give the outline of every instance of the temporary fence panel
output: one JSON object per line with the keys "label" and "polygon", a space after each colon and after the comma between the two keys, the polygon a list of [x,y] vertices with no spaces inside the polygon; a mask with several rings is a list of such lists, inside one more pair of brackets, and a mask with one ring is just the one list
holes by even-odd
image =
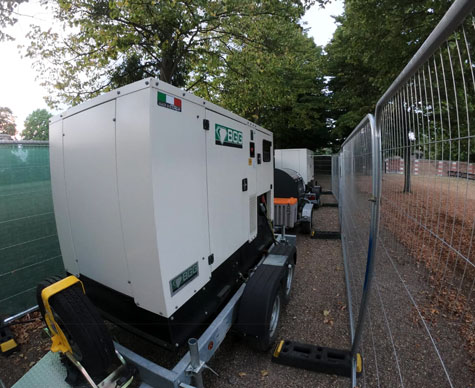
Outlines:
{"label": "temporary fence panel", "polygon": [[0,142],[0,285],[0,315],[4,318],[17,313],[36,304],[35,293],[37,283],[45,278],[54,274],[64,273],[53,211],[50,177],[49,160],[49,150],[47,142]]}
{"label": "temporary fence panel", "polygon": [[[363,355],[365,370],[358,382],[360,387],[412,387],[416,386],[465,387],[473,385],[475,365],[475,181],[472,176],[475,148],[474,116],[475,86],[474,64],[475,30],[474,18],[471,13],[475,5],[473,1],[457,0],[421,48],[376,105],[376,136],[381,135],[381,188],[380,223],[371,299],[367,306],[367,316],[358,349]],[[341,153],[340,204],[349,295],[352,301],[352,325],[364,309],[361,300],[366,263],[364,256],[370,228],[370,205],[364,202],[371,190],[368,176],[371,158],[377,156],[364,154],[368,147],[368,132],[363,121],[343,146]]]}
{"label": "temporary fence panel", "polygon": [[315,181],[325,189],[331,189],[332,181],[331,177],[332,175],[332,155],[314,155],[314,173]]}
{"label": "temporary fence panel", "polygon": [[[379,139],[377,135],[373,116],[369,115],[363,119],[343,145],[339,160],[341,171],[339,190],[341,229],[346,282],[353,354],[360,352],[366,355],[359,345],[363,334],[364,322],[372,277],[373,259],[375,253],[374,242],[377,238],[378,222],[379,192],[380,184]],[[357,384],[353,375],[353,386]]]}
{"label": "temporary fence panel", "polygon": [[331,167],[332,173],[331,186],[333,194],[336,200],[339,201],[339,184],[340,172],[339,159],[339,155],[333,155],[331,159]]}

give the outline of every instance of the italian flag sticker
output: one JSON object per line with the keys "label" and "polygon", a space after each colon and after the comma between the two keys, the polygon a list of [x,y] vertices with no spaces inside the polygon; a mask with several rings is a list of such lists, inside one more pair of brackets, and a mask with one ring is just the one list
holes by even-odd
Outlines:
{"label": "italian flag sticker", "polygon": [[179,99],[161,92],[158,92],[157,97],[157,102],[159,106],[165,107],[176,111],[181,112],[182,103],[181,99]]}

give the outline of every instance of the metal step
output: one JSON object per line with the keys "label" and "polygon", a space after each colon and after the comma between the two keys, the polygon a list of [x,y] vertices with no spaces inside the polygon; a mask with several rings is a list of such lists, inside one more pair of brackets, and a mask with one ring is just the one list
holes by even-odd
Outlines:
{"label": "metal step", "polygon": [[12,388],[50,387],[59,388],[71,388],[71,386],[65,382],[65,380],[67,373],[66,367],[61,362],[59,353],[54,353],[50,351],[39,361],[22,377],[14,384]]}

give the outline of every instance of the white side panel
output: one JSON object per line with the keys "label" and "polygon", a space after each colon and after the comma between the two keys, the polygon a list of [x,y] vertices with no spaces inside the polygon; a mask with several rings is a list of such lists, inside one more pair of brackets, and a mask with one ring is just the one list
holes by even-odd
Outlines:
{"label": "white side panel", "polygon": [[314,163],[313,152],[309,150],[306,150],[307,162],[307,174],[308,182],[314,179]]}
{"label": "white side panel", "polygon": [[150,139],[150,96],[151,90],[149,88],[117,98],[116,135],[118,186],[122,225],[131,285],[135,302],[141,307],[161,315],[165,315],[165,299],[164,292],[168,290],[161,283],[162,278],[158,253],[157,238],[155,223],[152,182],[151,148]]}
{"label": "white side panel", "polygon": [[130,289],[121,228],[117,183],[115,145],[115,102],[114,100],[69,117],[63,120],[64,144],[64,162],[71,228],[76,257],[79,261],[80,273],[118,291],[130,295]]}
{"label": "white side panel", "polygon": [[291,149],[289,150],[282,150],[282,154],[283,166],[285,168],[289,168],[296,171],[300,173],[300,165],[299,154],[298,150]]}
{"label": "white side panel", "polygon": [[[159,249],[160,267],[166,304],[166,315],[170,316],[210,280],[211,268],[207,260],[210,253],[209,244],[206,165],[206,131],[202,130],[205,111],[203,107],[183,99],[181,112],[157,105],[157,89],[151,89],[150,107],[151,111],[150,137],[154,206],[153,210],[156,222],[156,237]],[[169,282],[195,263],[199,265],[198,276],[172,295]],[[146,267],[140,271],[149,271]]]}
{"label": "white side panel", "polygon": [[[257,174],[257,194],[259,195],[268,192],[273,186],[274,166],[273,157],[274,151],[273,136],[262,132],[257,132],[256,139],[256,150],[261,156],[261,164],[258,165]],[[265,140],[270,141],[272,144],[270,151],[271,155],[270,161],[264,163],[263,152],[263,141]]]}
{"label": "white side panel", "polygon": [[305,184],[310,180],[309,177],[308,164],[307,153],[307,149],[302,149],[300,150],[299,151],[299,167]]}
{"label": "white side panel", "polygon": [[297,171],[303,178],[306,184],[314,178],[313,173],[313,154],[310,150],[306,149],[283,149],[281,150],[276,150],[276,168],[288,168]]}
{"label": "white side panel", "polygon": [[[258,169],[256,152],[253,158],[250,157],[250,143],[251,141],[255,143],[257,130],[248,126],[247,125],[243,131],[243,156],[244,160],[243,163],[247,163],[246,172],[246,176],[248,180],[249,216],[249,220],[248,241],[252,241],[257,235],[257,225],[258,221],[257,210],[257,173]],[[253,140],[251,140],[251,130],[253,134],[252,136]]]}
{"label": "white side panel", "polygon": [[[257,162],[257,157],[249,163],[249,156],[250,128],[225,116],[206,110],[206,117],[209,121],[210,128],[207,132],[208,196],[210,235],[210,243],[211,251],[214,255],[214,263],[213,268],[217,268],[247,241],[249,240],[251,227],[250,216],[250,199],[256,195],[256,173],[259,169]],[[223,126],[242,133],[242,148],[222,145],[220,141],[216,142],[216,125]],[[248,190],[243,192],[242,185],[243,178],[248,180]],[[256,147],[258,141],[255,136]]]}
{"label": "white side panel", "polygon": [[[268,212],[268,216],[272,221],[274,217],[273,193],[274,182],[274,149],[273,138],[272,134],[263,133],[259,131],[256,136],[256,152],[261,153],[261,164],[258,165],[257,188],[257,193],[259,196],[265,193],[270,192],[270,196],[267,194],[268,203],[267,208]],[[263,140],[271,141],[272,145],[270,151],[271,155],[270,161],[264,163],[263,152]]]}
{"label": "white side panel", "polygon": [[276,149],[275,152],[275,168],[281,169],[284,168],[282,157],[282,150],[278,149]]}
{"label": "white side panel", "polygon": [[63,261],[66,271],[75,275],[79,275],[79,268],[76,260],[71,232],[65,180],[63,158],[63,141],[62,120],[50,124],[49,129],[49,143],[50,157],[51,179],[52,191],[55,217],[59,242]]}

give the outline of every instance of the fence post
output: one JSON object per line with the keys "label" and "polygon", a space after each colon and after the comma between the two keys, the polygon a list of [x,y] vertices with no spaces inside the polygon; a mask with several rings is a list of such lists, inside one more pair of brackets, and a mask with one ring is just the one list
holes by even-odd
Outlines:
{"label": "fence post", "polygon": [[409,137],[408,133],[406,133],[404,144],[405,145],[403,153],[404,157],[404,193],[409,193],[411,190],[411,149]]}

